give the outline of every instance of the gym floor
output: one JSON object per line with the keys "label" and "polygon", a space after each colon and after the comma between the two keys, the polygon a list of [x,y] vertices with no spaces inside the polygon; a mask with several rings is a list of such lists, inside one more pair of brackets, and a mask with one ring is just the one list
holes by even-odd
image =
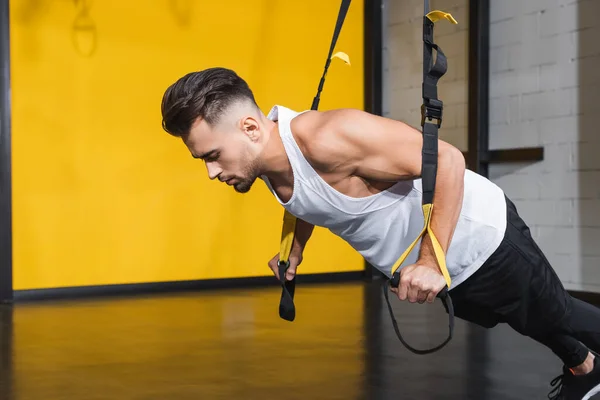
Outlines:
{"label": "gym floor", "polygon": [[[19,303],[0,307],[0,400],[109,399],[243,399],[247,400],[368,399],[471,399],[475,400],[544,399],[550,390],[549,381],[560,373],[561,362],[542,346],[502,325],[488,331],[457,319],[454,339],[438,353],[422,356],[413,354],[404,348],[395,335],[382,294],[380,281],[368,282],[357,281],[349,283],[298,285],[296,297],[297,319],[291,323],[279,319],[277,311],[280,291],[278,287],[194,292],[132,297]],[[413,347],[431,347],[443,341],[447,334],[447,316],[441,303],[420,305],[396,301],[393,305],[401,332]]]}

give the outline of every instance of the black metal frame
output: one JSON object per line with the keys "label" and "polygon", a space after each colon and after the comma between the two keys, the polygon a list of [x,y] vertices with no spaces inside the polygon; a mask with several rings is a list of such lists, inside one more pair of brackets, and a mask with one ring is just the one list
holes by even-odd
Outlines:
{"label": "black metal frame", "polygon": [[489,0],[477,0],[469,2],[469,25],[468,92],[468,152],[466,156],[468,167],[484,176],[488,176],[488,164],[483,161],[483,156],[489,147],[489,29]]}
{"label": "black metal frame", "polygon": [[0,0],[0,302],[12,302],[13,297],[12,270],[12,199],[11,164],[11,109],[10,86],[10,41],[9,18],[9,0]]}
{"label": "black metal frame", "polygon": [[[364,24],[363,40],[364,52],[364,108],[366,112],[381,116],[383,112],[383,21],[382,14],[383,0],[364,0],[364,12],[363,16]],[[381,276],[378,270],[371,266],[369,263],[365,262],[365,277],[370,280],[376,276]]]}
{"label": "black metal frame", "polygon": [[543,160],[544,152],[543,147],[536,147],[496,150],[489,150],[489,87],[490,29],[490,0],[470,0],[469,5],[469,41],[468,50],[469,54],[468,69],[468,150],[465,154],[467,167],[485,177],[489,177],[489,165],[496,163],[521,162],[533,162]]}
{"label": "black metal frame", "polygon": [[383,109],[383,62],[382,57],[383,37],[382,14],[382,0],[364,0],[364,67],[364,103],[365,111],[378,115],[382,115]]}
{"label": "black metal frame", "polygon": [[[363,18],[364,22],[363,50],[364,54],[364,110],[380,117],[383,113],[383,23],[382,13],[383,0],[364,0]],[[382,353],[381,348],[384,342],[381,337],[382,317],[380,311],[383,305],[380,291],[366,284],[363,290],[364,295],[363,310],[363,332],[367,349],[364,353],[364,361],[365,369],[363,386],[365,397],[380,398],[380,385],[373,384],[373,377],[380,377],[381,362],[379,358]],[[364,276],[366,280],[380,279],[383,275],[365,260],[364,267]]]}

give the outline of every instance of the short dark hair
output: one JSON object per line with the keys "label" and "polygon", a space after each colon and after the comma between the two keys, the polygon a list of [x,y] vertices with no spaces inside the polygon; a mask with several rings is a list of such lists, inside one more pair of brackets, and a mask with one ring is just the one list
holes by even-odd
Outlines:
{"label": "short dark hair", "polygon": [[252,91],[246,82],[237,73],[230,69],[219,67],[213,67],[201,71],[189,73],[179,79],[166,90],[163,97],[161,109],[162,113],[162,128],[171,135],[179,137],[188,133],[195,120],[200,117],[210,124],[215,124],[226,109],[233,103],[239,100],[245,100],[250,101],[258,108]]}

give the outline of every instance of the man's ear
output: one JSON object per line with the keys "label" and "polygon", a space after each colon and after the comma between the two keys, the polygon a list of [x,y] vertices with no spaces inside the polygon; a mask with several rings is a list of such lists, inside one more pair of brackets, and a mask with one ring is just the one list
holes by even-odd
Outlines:
{"label": "man's ear", "polygon": [[243,118],[241,122],[242,124],[242,129],[247,136],[254,142],[258,141],[260,137],[260,125],[257,119],[251,116],[248,116]]}

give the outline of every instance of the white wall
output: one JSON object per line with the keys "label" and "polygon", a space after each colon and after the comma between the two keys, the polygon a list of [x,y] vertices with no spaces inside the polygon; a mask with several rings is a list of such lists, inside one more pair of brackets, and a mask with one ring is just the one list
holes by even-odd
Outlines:
{"label": "white wall", "polygon": [[[546,254],[567,288],[600,292],[600,131],[593,118],[600,113],[600,19],[600,0],[491,0],[490,55],[490,149],[544,146],[545,161],[533,164],[491,166],[490,177],[513,199],[539,245]],[[385,115],[418,126],[420,119],[422,58],[421,23],[423,2],[411,0],[387,0],[385,4],[384,58]],[[467,149],[467,74],[468,25],[467,0],[433,0],[432,8],[438,7],[453,14],[459,22],[458,27],[442,22],[436,24],[436,40],[449,57],[449,72],[440,82],[439,94],[445,105],[445,120],[439,136],[463,150]]]}
{"label": "white wall", "polygon": [[600,139],[592,117],[600,111],[600,21],[594,20],[600,13],[600,2],[593,0],[576,1],[572,0],[491,0],[491,16],[490,145],[493,149],[526,146],[544,146],[545,160],[534,165],[524,165],[516,168],[496,167],[491,171],[491,176],[514,200],[524,218],[531,225],[533,235],[568,288],[600,291],[600,153]]}

